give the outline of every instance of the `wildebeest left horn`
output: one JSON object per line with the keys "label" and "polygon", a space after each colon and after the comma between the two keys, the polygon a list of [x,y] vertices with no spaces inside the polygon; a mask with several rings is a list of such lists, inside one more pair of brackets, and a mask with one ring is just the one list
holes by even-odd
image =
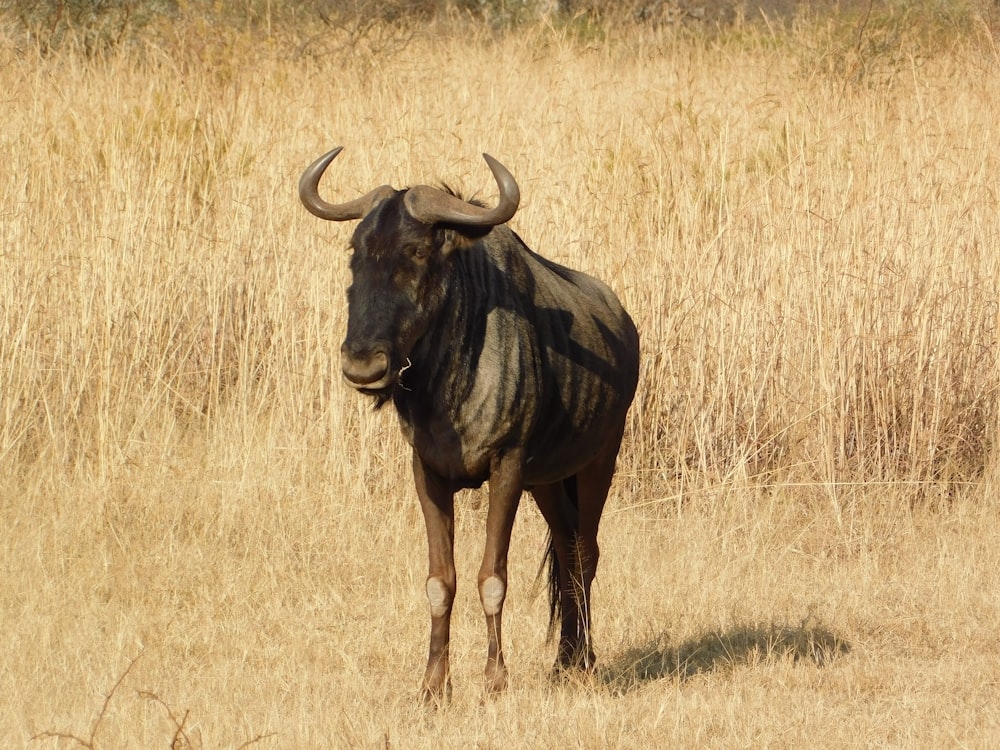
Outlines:
{"label": "wildebeest left horn", "polygon": [[499,162],[485,152],[483,156],[491,170],[498,185],[500,194],[497,206],[493,208],[485,208],[465,201],[445,191],[424,185],[411,188],[404,197],[404,203],[408,213],[423,224],[434,224],[441,223],[480,227],[495,226],[507,222],[515,213],[519,204],[520,194],[518,186],[512,174]]}
{"label": "wildebeest left horn", "polygon": [[319,196],[318,183],[326,169],[342,150],[340,146],[323,155],[311,164],[301,176],[299,184],[299,197],[309,212],[322,219],[333,221],[344,221],[362,218],[379,202],[395,192],[391,186],[383,185],[354,200],[338,204],[329,203]]}

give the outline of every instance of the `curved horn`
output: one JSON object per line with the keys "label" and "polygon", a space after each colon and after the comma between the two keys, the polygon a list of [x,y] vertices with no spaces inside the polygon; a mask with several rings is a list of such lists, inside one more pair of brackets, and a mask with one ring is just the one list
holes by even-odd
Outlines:
{"label": "curved horn", "polygon": [[302,202],[310,213],[322,219],[333,221],[343,221],[363,218],[379,202],[395,192],[389,185],[383,185],[354,200],[338,204],[329,203],[319,196],[318,183],[326,169],[342,150],[343,146],[338,146],[313,162],[303,173],[299,182],[299,195]]}
{"label": "curved horn", "polygon": [[483,156],[491,170],[498,185],[500,194],[498,205],[491,209],[481,207],[465,201],[442,190],[428,186],[417,186],[408,190],[404,198],[404,204],[409,214],[415,219],[425,224],[443,223],[479,227],[495,226],[507,222],[515,213],[519,205],[520,193],[517,183],[511,173],[499,162],[485,152]]}

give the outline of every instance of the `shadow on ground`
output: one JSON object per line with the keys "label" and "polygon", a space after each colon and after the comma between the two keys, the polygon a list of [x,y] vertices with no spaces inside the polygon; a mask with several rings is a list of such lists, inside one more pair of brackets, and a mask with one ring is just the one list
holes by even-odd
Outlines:
{"label": "shadow on ground", "polygon": [[825,627],[807,623],[793,626],[773,624],[738,625],[724,631],[711,631],[677,644],[671,644],[668,636],[663,635],[647,643],[628,650],[599,669],[599,679],[613,691],[623,693],[642,687],[646,683],[667,678],[687,679],[699,674],[728,670],[739,666],[789,658],[795,661],[809,662],[823,668],[833,660],[850,652],[850,644]]}

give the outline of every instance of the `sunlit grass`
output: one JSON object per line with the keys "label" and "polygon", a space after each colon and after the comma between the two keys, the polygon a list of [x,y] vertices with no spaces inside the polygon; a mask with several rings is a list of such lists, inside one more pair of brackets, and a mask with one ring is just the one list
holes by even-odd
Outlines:
{"label": "sunlit grass", "polygon": [[[996,482],[1000,104],[994,48],[980,36],[911,55],[903,42],[880,58],[817,23],[779,32],[750,26],[711,39],[672,29],[580,37],[550,23],[496,35],[441,23],[383,54],[291,54],[277,43],[255,45],[237,34],[161,37],[96,58],[71,49],[42,56],[8,46],[0,77],[9,108],[0,129],[7,164],[0,182],[0,494],[3,634],[0,652],[0,737],[15,747],[42,733],[71,734],[98,747],[166,747],[179,727],[193,746],[377,747],[908,746],[991,746],[996,737],[999,602]],[[608,280],[634,315],[643,340],[642,377],[605,523],[594,608],[600,668],[593,680],[551,684],[543,597],[533,580],[546,542],[544,524],[526,500],[515,529],[507,628],[513,688],[494,704],[479,705],[485,636],[473,579],[482,545],[483,510],[475,493],[462,494],[458,519],[459,592],[454,629],[455,704],[428,717],[414,702],[426,646],[425,540],[396,418],[345,391],[339,380],[348,228],[316,221],[299,206],[294,188],[303,166],[333,145],[346,145],[323,189],[344,199],[387,181],[397,186],[442,180],[489,199],[493,181],[479,154],[489,151],[516,174],[524,200],[511,226],[538,252]],[[108,692],[138,655],[90,736]],[[75,740],[47,735],[33,744],[71,746]],[[849,61],[867,54],[867,77]]]}

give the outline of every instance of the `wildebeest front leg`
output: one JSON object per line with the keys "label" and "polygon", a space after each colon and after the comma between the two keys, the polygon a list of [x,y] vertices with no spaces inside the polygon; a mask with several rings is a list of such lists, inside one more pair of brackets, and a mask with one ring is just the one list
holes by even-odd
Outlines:
{"label": "wildebeest front leg", "polygon": [[453,553],[454,531],[454,506],[452,490],[442,479],[429,471],[414,451],[413,466],[416,487],[425,521],[428,541],[429,569],[426,585],[426,592],[430,608],[431,628],[428,660],[422,683],[421,695],[427,703],[439,703],[447,699],[451,689],[449,667],[450,618],[456,587],[456,574]]}
{"label": "wildebeest front leg", "polygon": [[478,577],[479,592],[486,620],[488,639],[488,653],[484,676],[484,683],[487,694],[503,692],[507,684],[507,671],[504,660],[502,645],[502,611],[507,589],[507,561],[512,529],[521,493],[523,450],[516,449],[493,459],[489,483],[489,502],[486,526],[486,541],[483,560]]}

